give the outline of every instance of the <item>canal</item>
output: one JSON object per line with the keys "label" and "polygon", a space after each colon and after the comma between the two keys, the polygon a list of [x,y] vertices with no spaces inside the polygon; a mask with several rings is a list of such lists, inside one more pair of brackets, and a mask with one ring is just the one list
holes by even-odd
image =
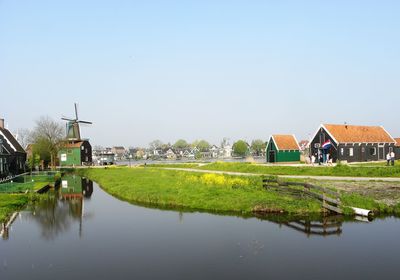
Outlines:
{"label": "canal", "polygon": [[199,213],[188,213],[153,209],[136,206],[119,200],[104,192],[97,184],[76,176],[65,177],[60,190],[46,195],[37,203],[21,213],[0,240],[0,279],[201,279],[243,279],[250,278],[275,279],[396,279],[399,271],[400,241],[400,220],[395,218],[378,219],[372,222],[344,221],[337,217],[330,218],[287,220],[280,218],[258,219]]}

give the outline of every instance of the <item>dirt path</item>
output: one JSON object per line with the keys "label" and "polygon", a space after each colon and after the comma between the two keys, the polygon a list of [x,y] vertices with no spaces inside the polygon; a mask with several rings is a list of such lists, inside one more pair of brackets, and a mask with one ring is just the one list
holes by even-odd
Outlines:
{"label": "dirt path", "polygon": [[[298,175],[277,175],[281,178],[298,179],[325,180],[330,181],[353,181],[368,182],[372,181],[387,182],[400,182],[400,178],[386,177],[348,177],[326,176],[320,176]],[[171,170],[191,172],[204,173],[223,174],[241,176],[272,176],[269,174],[246,173],[236,172],[225,171],[205,170],[185,168],[170,168],[164,167],[160,169]]]}

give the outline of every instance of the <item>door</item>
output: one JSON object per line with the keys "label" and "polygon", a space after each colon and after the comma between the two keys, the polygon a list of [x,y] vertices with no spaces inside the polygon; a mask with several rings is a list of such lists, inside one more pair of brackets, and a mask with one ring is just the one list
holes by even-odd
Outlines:
{"label": "door", "polygon": [[275,155],[275,151],[270,151],[269,154],[269,162],[271,163],[275,163],[276,162]]}
{"label": "door", "polygon": [[360,152],[360,160],[361,162],[366,161],[366,157],[367,158],[365,154],[366,152],[366,151],[365,147],[361,147]]}
{"label": "door", "polygon": [[378,152],[378,156],[379,158],[377,159],[381,160],[385,160],[386,156],[385,158],[385,151],[384,146],[380,145],[379,144]]}

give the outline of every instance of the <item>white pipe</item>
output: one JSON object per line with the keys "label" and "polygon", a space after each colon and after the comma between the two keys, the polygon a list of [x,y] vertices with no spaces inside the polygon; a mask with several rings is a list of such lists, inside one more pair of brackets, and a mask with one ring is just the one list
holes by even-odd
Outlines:
{"label": "white pipe", "polygon": [[355,219],[356,220],[362,222],[370,223],[368,222],[370,222],[369,217],[356,216]]}
{"label": "white pipe", "polygon": [[356,215],[367,217],[373,214],[374,213],[370,210],[363,209],[359,208],[352,207],[352,208]]}

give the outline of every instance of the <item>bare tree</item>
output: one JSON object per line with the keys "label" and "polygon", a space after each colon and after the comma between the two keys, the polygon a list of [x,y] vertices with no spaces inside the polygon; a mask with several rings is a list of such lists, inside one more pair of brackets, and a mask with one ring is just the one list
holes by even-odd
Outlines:
{"label": "bare tree", "polygon": [[64,135],[64,129],[62,125],[54,120],[47,116],[44,116],[36,121],[36,125],[32,133],[32,137],[33,143],[41,143],[47,150],[50,155],[50,160],[52,168],[55,166],[55,160],[62,140]]}
{"label": "bare tree", "polygon": [[31,132],[29,129],[25,129],[19,129],[17,133],[17,140],[24,149],[29,145],[27,144],[31,144],[32,138]]}

